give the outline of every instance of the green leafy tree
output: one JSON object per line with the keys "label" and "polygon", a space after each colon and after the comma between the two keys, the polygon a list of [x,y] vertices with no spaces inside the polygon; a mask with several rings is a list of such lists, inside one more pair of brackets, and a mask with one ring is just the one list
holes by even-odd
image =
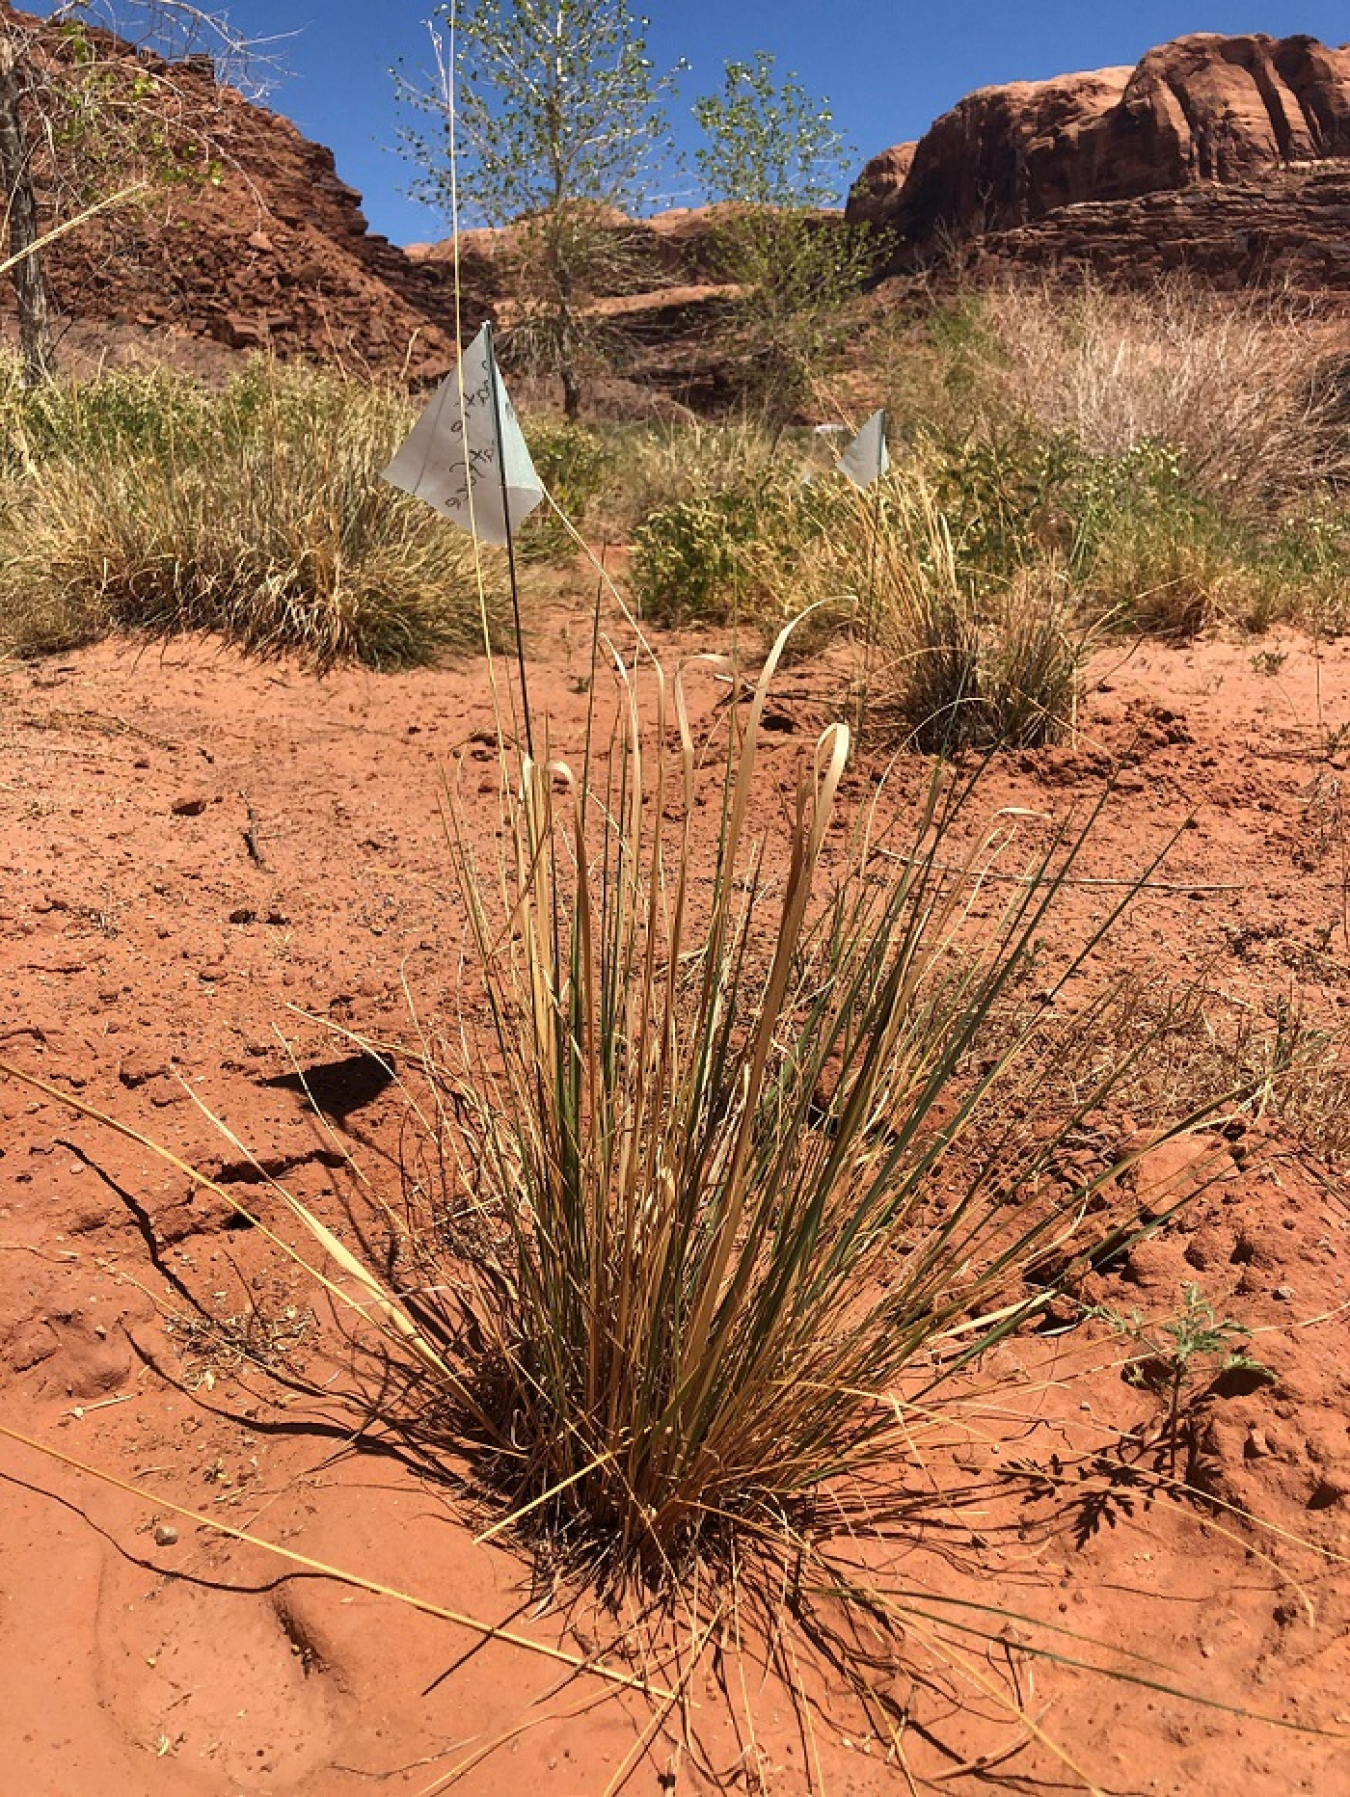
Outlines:
{"label": "green leafy tree", "polygon": [[560,378],[567,417],[579,415],[585,378],[610,359],[614,343],[594,309],[595,298],[624,291],[637,281],[637,237],[622,225],[647,205],[650,178],[670,149],[665,104],[672,77],[658,75],[648,54],[645,21],[619,0],[464,0],[464,5],[441,7],[436,17],[454,49],[438,36],[439,77],[430,84],[395,73],[401,100],[434,123],[403,130],[403,150],[419,173],[410,191],[442,210],[454,229],[460,218],[510,228],[510,285],[517,310],[508,337],[508,351]]}
{"label": "green leafy tree", "polygon": [[695,159],[706,198],[723,208],[717,231],[717,253],[723,276],[741,287],[743,296],[736,339],[742,386],[780,423],[808,401],[819,366],[838,350],[846,328],[844,310],[876,265],[876,235],[822,209],[835,205],[846,187],[851,148],[836,127],[827,101],[813,99],[792,74],[777,82],[773,55],[759,51],[753,63],[727,62],[721,92],[698,99],[693,110],[705,137]]}

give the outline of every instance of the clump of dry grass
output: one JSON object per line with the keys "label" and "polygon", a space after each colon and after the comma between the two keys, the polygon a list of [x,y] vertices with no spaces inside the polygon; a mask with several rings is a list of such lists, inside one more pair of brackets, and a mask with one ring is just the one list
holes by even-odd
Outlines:
{"label": "clump of dry grass", "polygon": [[[1340,1168],[1350,1156],[1350,1119],[1344,1103],[1345,1080],[1350,1066],[1350,1030],[1315,1019],[1305,993],[1274,994],[1260,1011],[1232,1001],[1218,988],[1198,982],[1179,992],[1154,976],[1136,976],[1121,987],[1117,1048],[1125,1045],[1126,1036],[1147,1037],[1152,1045],[1121,1092],[1121,1102],[1144,1114],[1172,1114],[1221,1086],[1241,1095],[1255,1115],[1267,1119],[1316,1158]],[[1105,1038],[1098,1046],[1098,1056],[1109,1052]]]}
{"label": "clump of dry grass", "polygon": [[1091,633],[1075,620],[1069,583],[1063,570],[1048,562],[1018,569],[1005,581],[980,590],[963,574],[949,524],[927,487],[918,483],[893,509],[874,564],[875,588],[864,624],[866,668],[860,714],[869,735],[884,744],[948,753],[971,747],[1034,747],[1058,741],[1073,731]]}
{"label": "clump of dry grass", "polygon": [[424,507],[376,478],[413,414],[404,395],[310,370],[258,363],[214,395],[170,374],[120,375],[86,390],[58,390],[9,404],[11,456],[22,463],[9,477],[0,511],[0,608],[9,645],[26,652],[96,636],[112,628],[212,631],[256,653],[297,652],[319,670],[349,658],[382,667],[424,662],[447,652],[474,652],[485,628],[499,645],[510,637],[499,579],[490,574],[484,618],[469,544]]}
{"label": "clump of dry grass", "polygon": [[[1012,1081],[1004,1096],[1024,1116],[1071,1105],[1115,1069],[1110,1108],[1115,1117],[1185,1117],[1223,1091],[1249,1120],[1262,1120],[1314,1157],[1339,1170],[1350,1156],[1350,1121],[1343,1098],[1350,1058],[1350,1029],[1316,1016],[1315,989],[1336,967],[1317,952],[1281,942],[1282,959],[1303,981],[1255,1006],[1226,992],[1220,966],[1211,963],[1182,983],[1149,967],[1127,968],[1071,1010],[1064,1049],[1032,1068],[1032,1078]],[[1049,1024],[1044,986],[1015,985],[988,1027],[984,1051],[995,1054],[1039,1011]],[[1098,1111],[1087,1134],[1099,1149],[1108,1149],[1120,1134],[1109,1116]]]}
{"label": "clump of dry grass", "polygon": [[1295,304],[1263,295],[1215,295],[1172,281],[1140,293],[1117,291],[1086,281],[1071,289],[1010,283],[982,294],[978,314],[984,340],[974,381],[985,388],[983,400],[1036,419],[1049,431],[1071,434],[1092,457],[1113,458],[1151,442],[1181,453],[1202,489],[1226,503],[1266,503],[1350,472],[1350,447],[1337,412],[1335,387],[1318,324]]}

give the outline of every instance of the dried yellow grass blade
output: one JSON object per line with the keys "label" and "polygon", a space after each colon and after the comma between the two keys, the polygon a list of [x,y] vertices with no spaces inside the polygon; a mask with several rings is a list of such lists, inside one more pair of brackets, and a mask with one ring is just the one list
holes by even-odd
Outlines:
{"label": "dried yellow grass blade", "polygon": [[[11,1077],[131,1141],[228,1205],[342,1304],[366,1318],[368,1312],[349,1293],[305,1260],[293,1246],[270,1230],[228,1190],[161,1145],[130,1126],[8,1062],[0,1061],[0,1076]],[[451,1370],[373,1277],[304,1205],[272,1181],[295,1215],[342,1270],[355,1279],[392,1328],[413,1348],[428,1366],[448,1379],[454,1379]],[[191,1094],[206,1116],[220,1127],[224,1135],[238,1147],[237,1139]]]}
{"label": "dried yellow grass blade", "polygon": [[69,1469],[130,1496],[160,1512],[166,1510],[198,1526],[273,1555],[293,1565],[379,1597],[383,1597],[481,1636],[540,1656],[621,1687],[664,1702],[672,1702],[675,1694],[637,1675],[630,1674],[589,1657],[574,1654],[409,1593],[321,1561],[181,1505],[158,1494],[150,1495],[132,1484],[0,1422],[0,1435]]}

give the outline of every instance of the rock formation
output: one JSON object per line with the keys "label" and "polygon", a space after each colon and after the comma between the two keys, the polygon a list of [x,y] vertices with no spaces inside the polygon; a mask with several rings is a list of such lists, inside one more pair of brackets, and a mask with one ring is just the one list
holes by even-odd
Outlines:
{"label": "rock formation", "polygon": [[[56,308],[67,320],[150,333],[170,327],[238,349],[267,346],[283,354],[310,353],[376,369],[403,369],[430,376],[449,366],[453,353],[453,300],[438,272],[417,266],[387,240],[369,232],[357,192],[338,179],[331,151],[305,139],[290,122],[217,83],[208,58],[166,64],[101,36],[125,64],[129,80],[139,71],[170,72],[177,103],[210,141],[215,178],[178,182],[80,227],[45,252]],[[0,14],[31,30],[39,22],[0,4]],[[0,317],[13,306],[7,282],[0,280]],[[482,305],[471,298],[468,318],[482,317]]]}
{"label": "rock formation", "polygon": [[[728,208],[713,206],[701,208],[674,208],[645,219],[633,219],[616,212],[606,214],[604,226],[623,242],[621,252],[614,255],[610,264],[617,281],[600,297],[616,297],[642,290],[655,291],[663,284],[690,286],[719,282],[716,240],[717,222]],[[478,227],[461,230],[458,239],[461,279],[492,302],[508,299],[512,288],[512,264],[519,254],[515,229]],[[421,269],[437,271],[437,279],[446,280],[455,256],[456,242],[453,238],[433,243],[411,243],[404,254]]]}
{"label": "rock formation", "polygon": [[848,217],[882,224],[897,233],[896,267],[910,266],[940,250],[989,232],[1010,233],[1073,207],[1137,201],[1144,195],[1182,192],[1207,185],[1247,187],[1297,171],[1350,159],[1350,46],[1331,49],[1310,38],[1195,34],[1151,50],[1133,70],[1122,68],[978,90],[936,121],[916,146],[901,145],[869,163],[850,197]]}
{"label": "rock formation", "polygon": [[1059,274],[1088,269],[1110,284],[1147,286],[1159,278],[1182,272],[1213,289],[1266,288],[1329,296],[1350,294],[1350,163],[1290,172],[1282,177],[1228,186],[1211,183],[1124,200],[1079,202],[1017,228],[975,236],[958,250],[953,266],[977,281],[1021,268]]}
{"label": "rock formation", "polygon": [[887,225],[899,194],[903,189],[912,168],[918,147],[917,141],[910,141],[893,146],[874,157],[867,163],[850,192],[847,210],[848,221],[854,224]]}

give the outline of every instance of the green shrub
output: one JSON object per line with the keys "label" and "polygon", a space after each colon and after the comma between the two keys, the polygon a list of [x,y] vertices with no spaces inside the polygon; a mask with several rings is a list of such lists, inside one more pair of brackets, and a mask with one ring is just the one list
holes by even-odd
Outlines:
{"label": "green shrub", "polygon": [[1273,622],[1292,619],[1310,623],[1325,634],[1342,634],[1350,625],[1350,508],[1338,489],[1324,495],[1312,494],[1306,506],[1284,518],[1265,549],[1267,580],[1260,596],[1260,604],[1241,622],[1258,631]]}
{"label": "green shrub", "polygon": [[[770,634],[808,606],[816,609],[801,634],[808,649],[843,629],[862,639],[865,667],[859,704],[869,733],[929,750],[998,742],[1026,746],[1054,740],[1072,725],[1086,638],[1055,538],[1069,533],[1051,519],[1080,461],[1061,445],[1049,445],[1043,466],[1025,475],[978,445],[942,449],[930,444],[878,486],[862,494],[845,481],[827,477],[805,484],[764,483],[759,490],[677,502],[657,512],[635,534],[629,574],[644,615],[664,623],[754,624]],[[955,526],[938,494],[954,495],[963,509]]]}
{"label": "green shrub", "polygon": [[1060,433],[1048,436],[1024,424],[960,440],[922,439],[916,453],[957,546],[961,566],[973,577],[1006,580],[1025,567],[1068,550],[1090,461],[1076,440]]}
{"label": "green shrub", "polygon": [[[539,476],[559,508],[576,530],[583,530],[593,504],[610,480],[615,452],[597,433],[577,423],[564,420],[531,421],[527,433],[531,455]],[[547,501],[528,519],[519,539],[520,552],[528,559],[569,558],[576,548],[572,537]]]}
{"label": "green shrub", "polygon": [[[724,622],[738,614],[756,557],[774,557],[771,527],[774,509],[749,494],[726,493],[713,497],[682,500],[653,514],[634,534],[630,558],[630,577],[643,616],[663,623]],[[773,573],[782,572],[775,556]]]}

